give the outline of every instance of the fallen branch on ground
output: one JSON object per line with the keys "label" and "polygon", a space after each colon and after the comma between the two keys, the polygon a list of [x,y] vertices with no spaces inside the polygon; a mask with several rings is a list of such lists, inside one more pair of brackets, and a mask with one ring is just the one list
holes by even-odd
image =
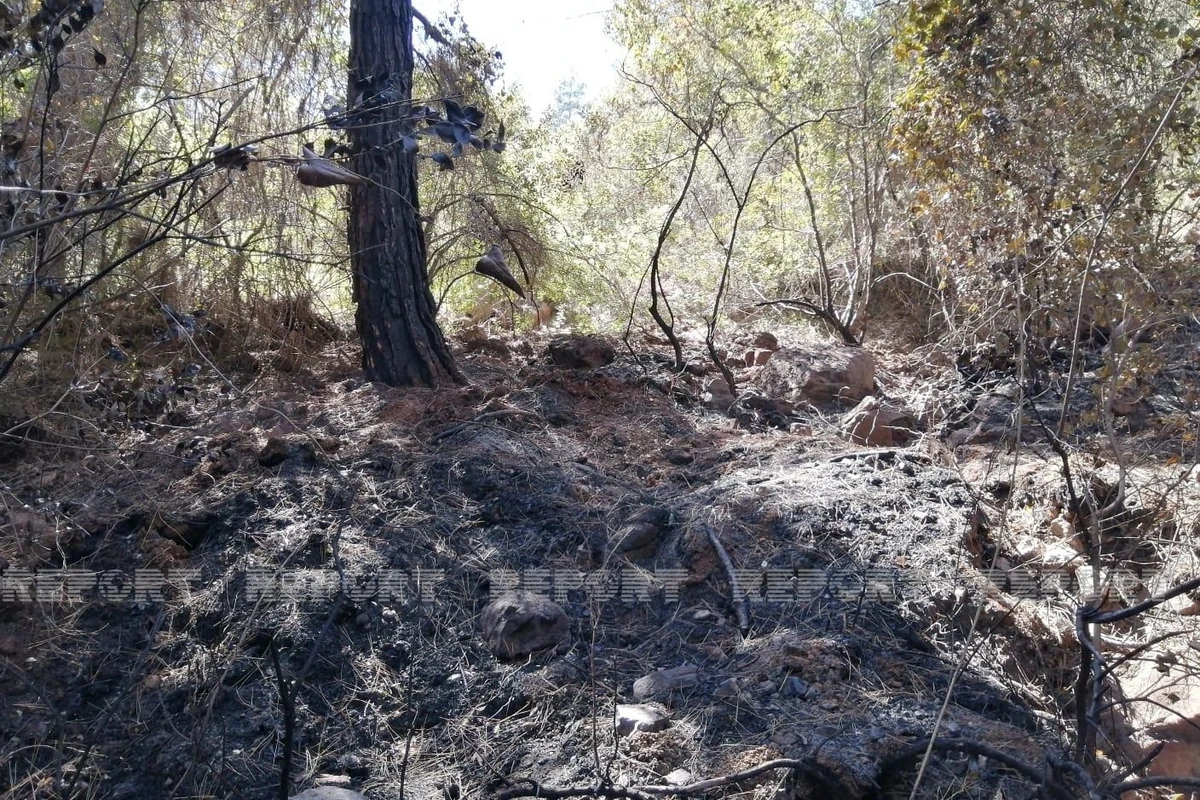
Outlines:
{"label": "fallen branch on ground", "polygon": [[743,635],[749,631],[749,620],[746,608],[747,600],[738,580],[734,566],[727,552],[720,542],[714,529],[709,524],[704,524],[704,531],[722,563],[727,575],[731,592],[731,601],[737,615],[739,630]]}

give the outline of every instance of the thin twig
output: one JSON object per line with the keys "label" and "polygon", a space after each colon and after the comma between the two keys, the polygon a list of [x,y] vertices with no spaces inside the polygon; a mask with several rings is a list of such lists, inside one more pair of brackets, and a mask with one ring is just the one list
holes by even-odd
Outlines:
{"label": "thin twig", "polygon": [[292,691],[282,669],[275,640],[271,638],[267,644],[276,675],[282,710],[284,727],[278,796],[279,800],[287,800],[289,796],[289,789],[294,737],[294,708]]}
{"label": "thin twig", "polygon": [[1200,587],[1200,577],[1196,577],[1181,584],[1167,591],[1124,609],[1101,613],[1097,609],[1085,610],[1087,622],[1094,624],[1106,624],[1121,621],[1142,613],[1166,602],[1180,595],[1191,591]]}
{"label": "thin twig", "polygon": [[505,417],[519,417],[540,420],[540,416],[535,413],[516,408],[507,408],[484,413],[470,420],[463,421],[435,434],[431,438],[431,443],[435,443],[452,436],[471,425],[482,423],[492,419],[497,419]]}
{"label": "thin twig", "polygon": [[731,601],[737,615],[739,630],[744,635],[749,631],[749,621],[746,606],[747,600],[738,580],[734,566],[729,555],[719,540],[715,528],[705,523],[702,526],[709,540],[722,563],[727,575],[730,586],[731,596]]}

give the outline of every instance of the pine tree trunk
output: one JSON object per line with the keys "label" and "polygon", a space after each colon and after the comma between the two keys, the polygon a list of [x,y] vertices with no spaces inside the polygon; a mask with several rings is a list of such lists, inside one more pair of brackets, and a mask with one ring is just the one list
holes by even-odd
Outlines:
{"label": "pine tree trunk", "polygon": [[383,103],[389,107],[362,113],[349,132],[358,155],[353,166],[372,183],[351,187],[348,236],[351,256],[353,295],[357,306],[356,323],[363,347],[365,378],[395,386],[431,386],[462,381],[437,322],[426,269],[426,248],[419,221],[416,158],[403,152],[398,118],[407,110],[395,102],[411,100],[413,65],[411,0],[352,0],[350,12],[350,107],[365,96],[368,105]]}

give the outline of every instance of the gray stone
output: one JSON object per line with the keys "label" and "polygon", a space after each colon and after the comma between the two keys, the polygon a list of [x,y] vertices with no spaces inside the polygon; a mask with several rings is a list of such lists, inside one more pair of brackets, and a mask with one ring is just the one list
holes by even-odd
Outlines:
{"label": "gray stone", "polygon": [[561,607],[548,598],[530,593],[517,592],[504,595],[490,603],[481,614],[481,628],[484,640],[490,650],[499,658],[520,658],[534,652],[554,647],[566,640],[570,629],[569,620]]}
{"label": "gray stone", "polygon": [[666,784],[674,786],[685,786],[693,782],[693,775],[687,770],[681,768],[672,771],[663,777]]}
{"label": "gray stone", "polygon": [[618,735],[627,736],[635,731],[650,732],[657,732],[669,728],[670,720],[666,712],[660,708],[644,704],[618,704],[616,707],[615,726]]}
{"label": "gray stone", "polygon": [[639,700],[643,700],[653,696],[697,685],[699,681],[699,674],[697,668],[691,664],[677,667],[661,670],[638,679],[633,686],[633,695]]}

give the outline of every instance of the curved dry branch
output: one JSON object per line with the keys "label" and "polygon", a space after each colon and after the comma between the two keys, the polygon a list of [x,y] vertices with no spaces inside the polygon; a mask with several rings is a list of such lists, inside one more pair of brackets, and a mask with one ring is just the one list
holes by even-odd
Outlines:
{"label": "curved dry branch", "polygon": [[126,262],[163,240],[176,225],[197,215],[224,191],[225,187],[221,187],[196,207],[181,215],[181,207],[188,194],[187,189],[181,190],[160,226],[159,232],[150,236],[122,256],[106,266],[67,294],[37,322],[23,333],[17,340],[4,346],[4,351],[11,351],[11,355],[0,369],[0,384],[4,381],[27,346],[74,301]]}

